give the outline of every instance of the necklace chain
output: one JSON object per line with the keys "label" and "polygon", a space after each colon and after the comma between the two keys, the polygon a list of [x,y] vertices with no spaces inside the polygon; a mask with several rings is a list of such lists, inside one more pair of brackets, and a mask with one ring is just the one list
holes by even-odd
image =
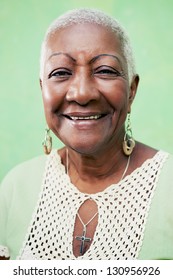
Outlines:
{"label": "necklace chain", "polygon": [[87,229],[86,228],[86,226],[95,218],[98,213],[98,210],[93,216],[92,218],[91,216],[91,218],[85,225],[81,218],[78,212],[77,211],[77,215],[79,219],[83,226],[83,228]]}
{"label": "necklace chain", "polygon": [[[97,216],[98,212],[99,211],[97,211],[86,224],[83,221],[79,214],[79,212],[77,212],[77,215],[83,227],[83,232],[82,236],[77,236],[74,238],[80,241],[81,241],[80,252],[81,255],[85,254],[84,253],[84,246],[85,242],[91,242],[91,238],[86,237],[86,228],[89,223]],[[130,157],[129,155],[125,169],[121,177],[120,181],[124,178],[126,174],[129,167],[130,161]],[[66,172],[68,176],[69,174],[69,162],[68,149],[66,149]]]}
{"label": "necklace chain", "polygon": [[[79,212],[77,212],[77,215],[84,228],[86,229],[86,226],[95,218],[98,213],[98,210],[93,216],[92,218],[91,216],[91,218],[85,225],[82,219],[79,214]],[[129,155],[125,169],[122,175],[120,180],[122,180],[125,176],[129,166],[130,162],[130,157]]]}
{"label": "necklace chain", "polygon": [[120,182],[123,178],[124,179],[125,176],[129,167],[130,161],[130,156],[129,154],[126,166],[124,171],[121,177]]}

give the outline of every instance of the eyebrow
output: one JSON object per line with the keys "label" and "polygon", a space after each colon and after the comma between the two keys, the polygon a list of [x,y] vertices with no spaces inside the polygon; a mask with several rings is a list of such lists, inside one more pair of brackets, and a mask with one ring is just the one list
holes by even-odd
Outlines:
{"label": "eyebrow", "polygon": [[54,53],[49,56],[48,60],[52,58],[53,56],[64,55],[66,56],[75,62],[77,60],[75,59],[67,53],[61,52],[57,52],[59,53]]}
{"label": "eyebrow", "polygon": [[[112,57],[116,60],[121,64],[122,64],[122,63],[119,57],[115,55],[111,54],[102,54],[98,55],[92,58],[89,62],[89,64],[94,63],[94,62],[102,57],[106,56],[111,57]],[[60,52],[56,52],[58,53],[54,53],[49,56],[48,60],[55,56],[62,55],[64,55],[71,59],[73,62],[76,62],[76,59],[75,59],[70,55],[68,53]]]}
{"label": "eyebrow", "polygon": [[112,57],[117,60],[119,60],[117,61],[121,64],[122,63],[119,57],[115,55],[111,54],[102,54],[98,55],[94,57],[90,60],[90,63],[92,63],[104,56]]}

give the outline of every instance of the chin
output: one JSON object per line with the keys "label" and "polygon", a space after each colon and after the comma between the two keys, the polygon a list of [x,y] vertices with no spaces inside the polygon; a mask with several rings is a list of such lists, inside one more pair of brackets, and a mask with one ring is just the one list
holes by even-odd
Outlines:
{"label": "chin", "polygon": [[[89,155],[87,156],[97,154],[101,152],[102,150],[103,152],[103,147],[100,142],[94,143],[89,142],[85,143],[87,142],[78,143],[80,142],[76,143],[66,143],[67,146],[73,150],[80,154]],[[99,145],[97,144],[99,143]]]}
{"label": "chin", "polygon": [[89,147],[84,147],[80,146],[82,147],[71,147],[73,150],[80,154],[86,155],[90,156],[88,155],[93,155],[97,152],[96,149]]}
{"label": "chin", "polygon": [[57,136],[65,145],[66,146],[75,151],[81,154],[90,155],[98,154],[102,152],[105,148],[108,145],[109,141],[108,135],[104,135],[96,134],[98,135],[93,135],[93,131],[92,133],[80,133],[70,134],[60,133]]}

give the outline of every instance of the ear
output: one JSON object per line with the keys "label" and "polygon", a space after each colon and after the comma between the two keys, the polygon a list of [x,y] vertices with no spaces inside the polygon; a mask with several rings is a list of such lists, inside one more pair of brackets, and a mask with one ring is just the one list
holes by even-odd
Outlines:
{"label": "ear", "polygon": [[131,108],[131,106],[136,95],[137,90],[139,82],[139,75],[134,75],[131,82],[130,88],[129,101],[128,111],[130,114]]}

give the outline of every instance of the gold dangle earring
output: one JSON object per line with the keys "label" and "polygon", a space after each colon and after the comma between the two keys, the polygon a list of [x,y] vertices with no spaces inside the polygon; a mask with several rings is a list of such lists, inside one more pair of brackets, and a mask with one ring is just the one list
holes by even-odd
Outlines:
{"label": "gold dangle earring", "polygon": [[50,135],[50,130],[51,129],[47,128],[45,130],[45,137],[43,143],[42,142],[44,152],[46,155],[50,154],[50,153],[52,149],[52,137]]}
{"label": "gold dangle earring", "polygon": [[123,148],[124,154],[128,156],[132,153],[135,146],[135,141],[132,135],[132,131],[130,119],[130,113],[128,113],[127,120],[127,124],[125,132],[123,144]]}

